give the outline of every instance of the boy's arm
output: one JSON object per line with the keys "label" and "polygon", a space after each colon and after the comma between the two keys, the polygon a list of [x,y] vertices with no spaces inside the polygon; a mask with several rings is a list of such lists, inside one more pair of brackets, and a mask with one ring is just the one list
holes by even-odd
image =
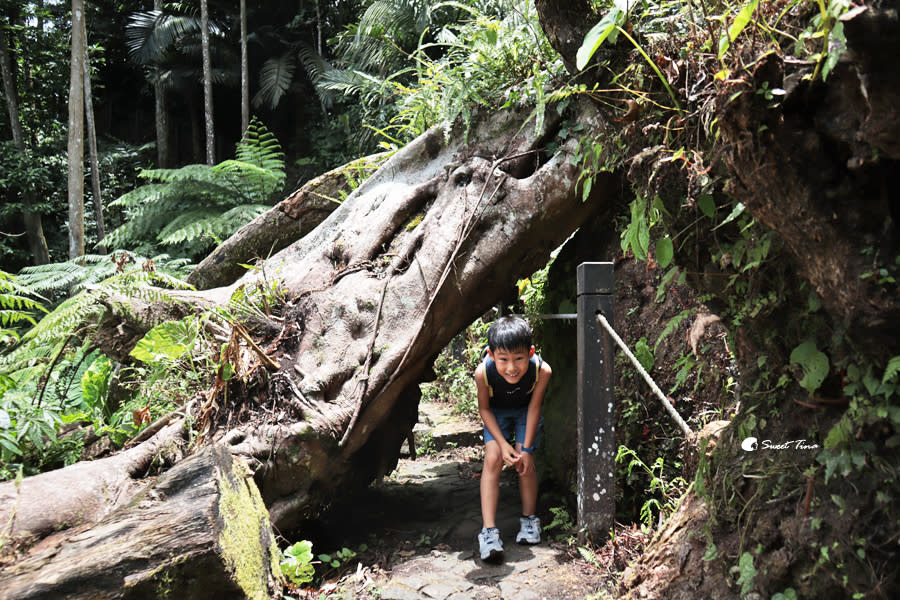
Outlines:
{"label": "boy's arm", "polygon": [[[536,439],[538,426],[540,419],[544,394],[552,372],[548,364],[544,362],[541,366],[540,377],[531,397],[528,407],[526,421],[526,431],[525,438],[522,444],[522,448],[533,448]],[[520,452],[521,459],[516,466],[517,472],[524,477],[535,469],[533,452]]]}
{"label": "boy's arm", "polygon": [[540,369],[540,376],[537,384],[532,394],[528,407],[525,438],[523,441],[523,447],[532,448],[535,441],[542,408],[542,404],[548,383],[552,374],[552,370],[546,362],[542,362]]}
{"label": "boy's arm", "polygon": [[490,397],[489,392],[484,375],[484,365],[482,364],[476,368],[475,375],[479,413],[484,425],[492,435],[495,441],[499,444],[504,462],[508,464],[513,464],[518,459],[519,454],[515,449],[505,438],[501,430],[494,414],[490,409]]}

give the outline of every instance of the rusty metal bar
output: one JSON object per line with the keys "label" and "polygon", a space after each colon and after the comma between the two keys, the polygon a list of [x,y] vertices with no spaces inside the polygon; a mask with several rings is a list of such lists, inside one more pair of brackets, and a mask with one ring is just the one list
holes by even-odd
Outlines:
{"label": "rusty metal bar", "polygon": [[600,544],[608,531],[613,528],[615,515],[615,458],[616,452],[614,398],[614,342],[597,320],[600,314],[613,321],[613,262],[598,263],[583,263],[577,266],[577,410],[578,450],[577,485],[578,523],[581,539],[588,538]]}

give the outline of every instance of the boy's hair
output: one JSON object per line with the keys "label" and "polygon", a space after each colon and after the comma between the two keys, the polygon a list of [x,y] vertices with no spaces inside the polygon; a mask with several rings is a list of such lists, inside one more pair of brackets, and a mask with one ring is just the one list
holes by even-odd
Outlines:
{"label": "boy's hair", "polygon": [[490,327],[487,334],[489,349],[493,352],[499,349],[513,351],[523,349],[530,349],[533,344],[533,334],[531,328],[522,318],[513,316],[505,316],[496,320]]}

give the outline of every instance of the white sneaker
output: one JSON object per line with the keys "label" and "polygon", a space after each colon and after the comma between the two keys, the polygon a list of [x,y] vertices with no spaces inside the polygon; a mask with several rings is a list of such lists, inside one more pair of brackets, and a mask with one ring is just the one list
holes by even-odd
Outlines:
{"label": "white sneaker", "polygon": [[501,562],[504,553],[498,527],[483,528],[478,535],[480,554],[481,559],[487,562]]}
{"label": "white sneaker", "polygon": [[541,541],[541,526],[539,517],[532,515],[528,517],[520,517],[520,522],[521,526],[516,538],[517,543],[530,545],[539,544]]}

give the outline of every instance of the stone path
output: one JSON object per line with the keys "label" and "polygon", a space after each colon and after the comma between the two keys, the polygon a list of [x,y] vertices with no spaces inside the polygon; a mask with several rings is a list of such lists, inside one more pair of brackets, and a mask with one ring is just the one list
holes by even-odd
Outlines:
{"label": "stone path", "polygon": [[[519,524],[520,503],[517,478],[513,469],[505,469],[501,481],[501,496],[498,519],[505,550],[505,561],[500,565],[486,564],[478,558],[476,536],[481,527],[479,484],[482,452],[480,423],[466,422],[452,416],[447,405],[423,404],[420,408],[420,423],[416,431],[419,447],[430,451],[414,460],[402,459],[396,471],[380,485],[370,487],[365,497],[354,501],[356,509],[344,517],[358,522],[344,524],[360,532],[376,532],[376,537],[391,539],[395,548],[387,560],[388,568],[373,584],[379,589],[381,600],[583,600],[596,596],[607,585],[600,572],[582,560],[574,558],[565,544],[546,541],[537,546],[521,546],[514,543]],[[545,506],[541,515],[545,523],[550,515]]]}

